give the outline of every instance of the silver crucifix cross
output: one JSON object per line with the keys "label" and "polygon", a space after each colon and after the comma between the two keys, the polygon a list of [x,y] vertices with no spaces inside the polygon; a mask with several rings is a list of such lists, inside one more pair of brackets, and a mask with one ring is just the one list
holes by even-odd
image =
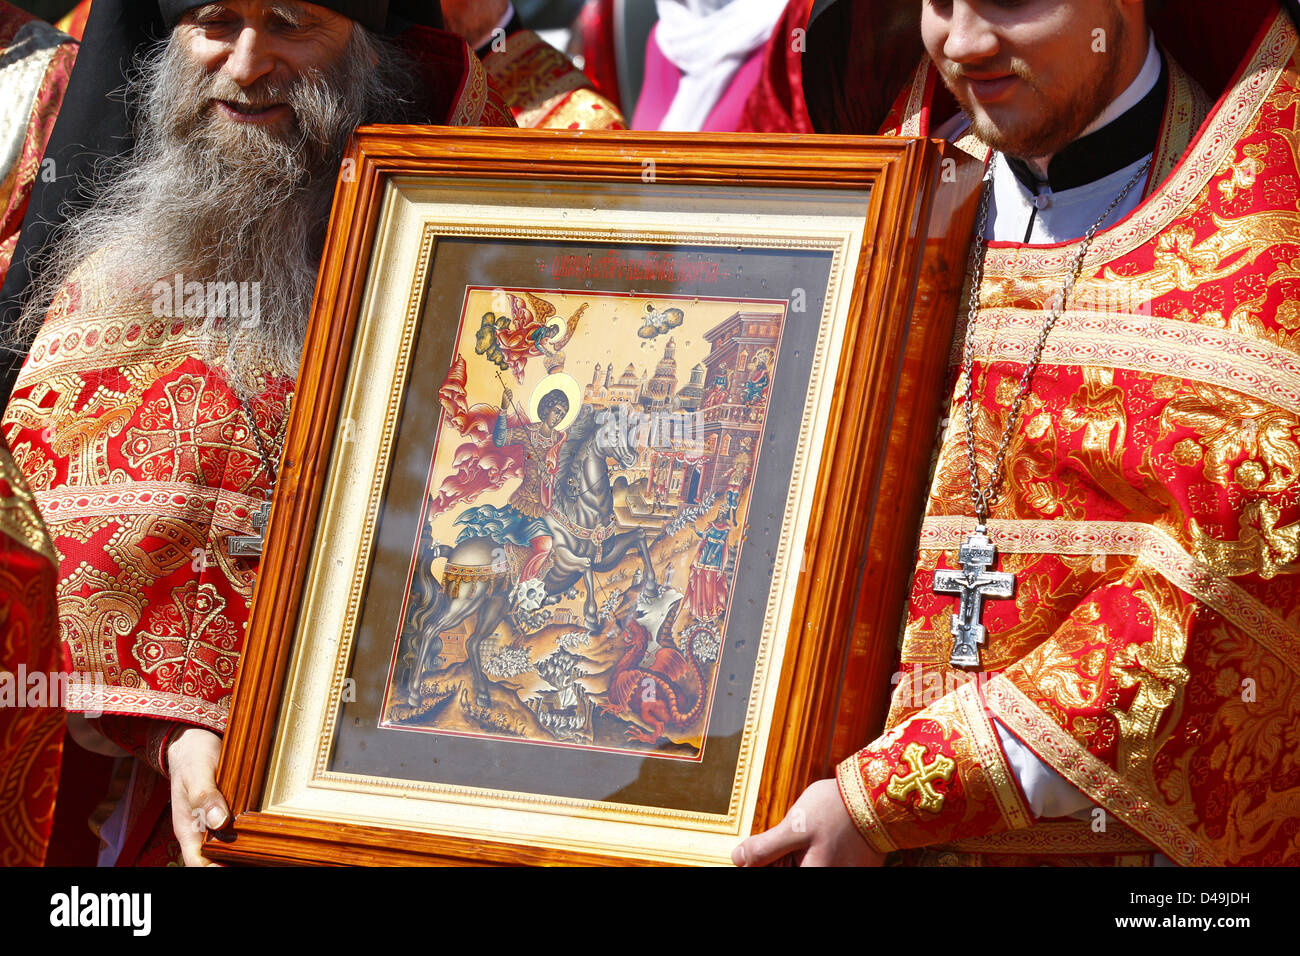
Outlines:
{"label": "silver crucifix cross", "polygon": [[996,548],[987,536],[985,526],[981,524],[961,544],[958,557],[962,570],[936,570],[933,587],[934,592],[960,595],[958,608],[952,619],[954,646],[950,662],[953,667],[979,667],[977,646],[984,643],[987,629],[981,624],[984,598],[1011,598],[1014,593],[1014,575],[1004,572],[990,572],[996,557]]}
{"label": "silver crucifix cross", "polygon": [[257,557],[261,555],[263,550],[265,533],[271,510],[271,503],[269,500],[262,503],[250,519],[257,534],[245,536],[232,535],[227,539],[229,552],[232,557]]}

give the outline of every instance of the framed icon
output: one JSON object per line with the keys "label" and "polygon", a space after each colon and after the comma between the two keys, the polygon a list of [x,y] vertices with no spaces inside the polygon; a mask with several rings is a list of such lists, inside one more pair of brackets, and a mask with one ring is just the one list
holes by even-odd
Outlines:
{"label": "framed icon", "polygon": [[216,859],[271,862],[723,863],[739,839],[778,820],[805,784],[828,772],[835,749],[866,735],[880,715],[912,557],[980,170],[927,140],[498,132],[374,126],[357,135],[340,181],[219,778],[236,816],[231,840],[208,842]]}

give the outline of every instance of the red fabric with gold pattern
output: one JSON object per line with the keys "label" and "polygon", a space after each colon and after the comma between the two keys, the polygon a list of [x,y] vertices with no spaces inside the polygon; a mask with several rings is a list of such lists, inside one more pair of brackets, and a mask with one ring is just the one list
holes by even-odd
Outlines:
{"label": "red fabric with gold pattern", "polygon": [[976,683],[969,683],[890,729],[872,745],[842,763],[837,774],[842,795],[861,832],[875,849],[881,853],[932,843],[934,823],[943,821],[947,840],[985,835],[1028,826],[1032,819],[1006,764]]}
{"label": "red fabric with gold pattern", "polygon": [[802,63],[806,40],[806,31],[814,0],[791,0],[768,42],[759,79],[744,107],[737,129],[741,132],[768,132],[815,133],[803,95],[803,76]]}
{"label": "red fabric with gold pattern", "polygon": [[[6,59],[5,98],[29,107],[28,112],[10,111],[0,117],[0,155],[14,155],[14,162],[9,166],[0,165],[0,285],[8,270],[44,152],[66,90],[78,48],[77,44],[37,18],[0,0],[0,55]],[[16,58],[11,46],[20,42],[28,52]]]}
{"label": "red fabric with gold pattern", "polygon": [[42,865],[53,821],[55,796],[58,782],[64,721],[54,677],[60,669],[55,598],[57,558],[39,516],[32,495],[5,447],[0,443],[0,673],[0,800],[0,866]]}
{"label": "red fabric with gold pattern", "polygon": [[[294,382],[268,374],[263,392],[242,404],[219,373],[202,362],[197,324],[153,315],[150,290],[124,288],[90,261],[75,271],[55,298],[15,385],[2,427],[18,449],[14,459],[30,484],[59,553],[58,606],[64,669],[72,672],[66,704],[70,711],[104,714],[95,729],[146,764],[136,776],[125,861],[168,862],[173,841],[158,778],[168,742],[181,724],[224,730],[258,563],[230,555],[230,536],[257,534],[252,518],[272,488],[252,427],[258,428],[263,448],[281,448]],[[447,102],[448,120],[464,125],[514,124],[481,65],[457,39],[438,48],[466,67]],[[59,644],[51,639],[33,644],[32,654],[57,657]],[[62,740],[62,722],[49,733]]]}
{"label": "red fabric with gold pattern", "polygon": [[[1129,217],[1095,237],[1072,298],[1052,332],[1007,454],[1007,478],[987,525],[1004,570],[1017,575],[1015,598],[985,603],[987,634],[977,681],[949,666],[954,598],[932,592],[935,569],[955,567],[958,543],[972,529],[962,396],[955,386],[924,525],[887,735],[840,766],[841,790],[863,833],[877,846],[918,847],[960,863],[967,853],[1042,861],[1109,853],[1121,863],[1145,844],[1178,864],[1280,865],[1300,862],[1300,587],[1300,308],[1300,218],[1294,198],[1300,186],[1300,58],[1293,24],[1281,12],[1262,33],[1238,76],[1176,166]],[[987,474],[1024,366],[1077,247],[989,243],[975,336],[975,430],[979,460]],[[961,751],[964,724],[976,720],[956,699],[976,692],[980,708],[1101,808],[1101,831],[1086,822],[1052,821],[1017,828],[995,807],[1007,793],[992,785],[979,795],[967,782],[983,773],[996,783],[1003,754]],[[955,764],[941,808],[928,813],[899,805],[878,784],[912,742],[925,747],[929,765],[941,749]],[[1177,123],[1195,123],[1194,110],[1167,114],[1164,145]]]}
{"label": "red fabric with gold pattern", "polygon": [[251,427],[258,427],[266,448],[279,448],[293,385],[280,378],[244,407],[220,375],[199,362],[197,330],[184,320],[153,317],[147,289],[126,297],[91,264],[74,275],[57,296],[19,377],[3,422],[61,554],[60,623],[69,670],[103,677],[106,689],[78,680],[69,687],[68,709],[149,716],[224,730],[257,563],[230,556],[229,536],[256,534],[252,519],[271,492],[268,463],[262,461]]}
{"label": "red fabric with gold pattern", "polygon": [[624,118],[614,104],[596,91],[589,79],[561,52],[530,31],[520,30],[505,38],[502,49],[493,49],[482,61],[497,90],[501,92],[519,128],[610,130],[626,129]]}

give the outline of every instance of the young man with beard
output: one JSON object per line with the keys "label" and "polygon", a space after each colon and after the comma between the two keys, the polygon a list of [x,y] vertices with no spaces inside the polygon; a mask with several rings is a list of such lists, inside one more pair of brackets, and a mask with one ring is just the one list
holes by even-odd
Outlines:
{"label": "young man with beard", "polygon": [[[187,865],[199,864],[202,826],[220,827],[228,814],[213,779],[247,621],[259,550],[239,540],[255,536],[272,491],[339,163],[347,138],[363,121],[510,123],[477,62],[457,37],[418,26],[392,38],[401,4],[342,0],[327,3],[163,0],[159,8],[168,38],[149,53],[126,98],[140,107],[136,148],[90,207],[67,223],[24,309],[17,338],[32,341],[2,423],[61,554],[58,602],[65,666],[74,676],[66,703],[77,739],[108,741],[135,757],[125,794],[99,831],[117,862],[165,863],[180,854]],[[96,0],[86,40],[94,44],[97,24],[117,24],[110,0]]]}
{"label": "young man with beard", "polygon": [[[919,34],[927,54],[886,116],[868,74],[885,78],[915,48],[874,0],[818,2],[804,64],[809,108],[824,130],[944,136],[988,164],[946,421],[927,505],[886,732],[803,793],[781,824],[740,844],[734,861],[759,866],[793,853],[806,865],[874,865],[885,860],[938,865],[1280,865],[1296,858],[1300,770],[1289,745],[1300,714],[1300,500],[1300,361],[1297,95],[1300,51],[1291,2],[1241,0],[1227,19],[1216,3],[1139,0],[920,0]],[[973,613],[964,598],[978,577],[993,591]]]}

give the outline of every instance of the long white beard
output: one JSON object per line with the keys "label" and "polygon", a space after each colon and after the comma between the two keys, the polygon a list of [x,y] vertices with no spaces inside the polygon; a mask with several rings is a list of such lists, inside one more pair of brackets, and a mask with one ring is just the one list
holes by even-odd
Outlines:
{"label": "long white beard", "polygon": [[[157,291],[172,287],[179,275],[182,287],[239,290],[244,308],[222,316],[185,308],[168,294],[165,314],[182,316],[200,332],[202,358],[244,398],[259,392],[269,377],[297,375],[336,175],[348,136],[361,122],[393,119],[409,104],[410,62],[357,25],[342,58],[326,70],[304,74],[285,90],[260,83],[244,89],[195,63],[175,35],[144,63],[128,94],[142,97],[141,126],[132,158],[111,173],[94,206],[68,223],[45,273],[49,278],[31,299],[21,326],[29,341],[43,319],[39,305],[79,265],[94,253],[124,295],[153,297],[153,312],[159,312]],[[295,113],[291,131],[229,121],[214,114],[213,98],[253,105],[286,101]],[[244,313],[251,302],[257,314]]]}

